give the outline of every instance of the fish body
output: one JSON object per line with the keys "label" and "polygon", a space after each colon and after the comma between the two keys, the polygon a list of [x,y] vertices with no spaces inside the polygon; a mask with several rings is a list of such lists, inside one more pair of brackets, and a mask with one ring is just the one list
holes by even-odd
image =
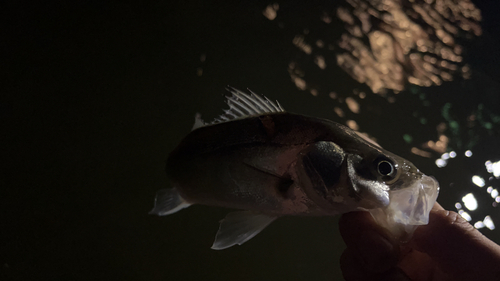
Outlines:
{"label": "fish body", "polygon": [[[378,216],[382,217],[400,212],[414,216],[414,203],[410,204],[412,209],[391,211],[391,194],[398,194],[398,190],[413,189],[413,194],[403,196],[403,201],[415,201],[422,192],[415,193],[415,188],[425,179],[427,185],[435,189],[434,183],[410,162],[366,140],[347,127],[329,120],[285,112],[279,105],[254,95],[248,95],[233,88],[233,96],[227,99],[230,108],[218,121],[204,125],[199,119],[195,123],[195,129],[183,139],[179,145],[169,156],[166,169],[174,189],[163,190],[158,193],[153,214],[163,215],[172,213],[193,204],[211,205],[246,210],[237,214],[230,215],[222,222],[213,248],[219,249],[242,243],[254,236],[277,217],[285,215],[334,215],[357,210],[378,210]],[[242,240],[240,231],[249,236]]]}
{"label": "fish body", "polygon": [[[353,186],[347,168],[358,156],[374,159],[380,155],[393,155],[359,137],[355,132],[340,124],[328,120],[287,113],[273,113],[202,127],[191,132],[170,155],[167,162],[167,173],[183,198],[191,204],[200,204],[259,211],[276,214],[312,214],[325,215],[342,213],[362,207],[380,207],[387,203],[382,198],[381,202],[362,200],[363,196],[373,197],[371,186]],[[310,161],[317,161],[318,169],[324,168],[315,179],[311,179],[314,167],[307,169],[304,165],[315,165]],[[332,191],[327,197],[328,189]],[[322,153],[327,155],[318,156]]]}

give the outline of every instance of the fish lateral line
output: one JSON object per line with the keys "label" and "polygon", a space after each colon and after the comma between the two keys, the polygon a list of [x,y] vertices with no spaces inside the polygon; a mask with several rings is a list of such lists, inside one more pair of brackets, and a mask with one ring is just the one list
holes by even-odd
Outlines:
{"label": "fish lateral line", "polygon": [[278,185],[276,186],[275,186],[279,194],[281,194],[284,198],[288,198],[287,194],[290,187],[293,185],[294,181],[290,176],[279,175],[269,170],[265,169],[261,167],[256,167],[256,166],[245,161],[243,161],[243,164],[257,171],[274,177],[278,179],[279,179]]}

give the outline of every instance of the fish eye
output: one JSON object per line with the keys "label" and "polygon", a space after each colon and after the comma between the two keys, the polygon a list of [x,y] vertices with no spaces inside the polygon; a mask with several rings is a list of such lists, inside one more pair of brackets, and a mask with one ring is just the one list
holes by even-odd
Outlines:
{"label": "fish eye", "polygon": [[378,162],[378,171],[381,176],[391,176],[394,172],[394,168],[393,164],[388,161],[385,160],[381,160],[383,161]]}
{"label": "fish eye", "polygon": [[392,184],[396,182],[399,178],[399,176],[398,165],[394,163],[394,161],[387,157],[383,155],[378,156],[373,163],[375,172],[378,176],[379,179],[383,181],[387,184]]}

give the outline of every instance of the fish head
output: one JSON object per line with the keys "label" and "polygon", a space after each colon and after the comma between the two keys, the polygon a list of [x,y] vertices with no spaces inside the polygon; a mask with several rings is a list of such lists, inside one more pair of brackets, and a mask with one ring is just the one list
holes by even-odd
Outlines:
{"label": "fish head", "polygon": [[424,174],[416,168],[414,164],[403,158],[382,149],[375,149],[363,155],[354,155],[348,158],[347,168],[352,188],[360,199],[358,208],[368,210],[379,224],[384,227],[401,240],[407,240],[411,235],[418,225],[424,225],[428,223],[429,213],[437,199],[439,188],[438,182],[434,178]]}
{"label": "fish head", "polygon": [[297,165],[299,178],[310,198],[323,208],[331,213],[343,213],[360,210],[369,211],[377,222],[396,236],[403,239],[412,233],[416,226],[428,223],[429,212],[436,200],[439,188],[437,181],[421,172],[409,161],[379,147],[368,145],[358,144],[355,149],[345,149],[332,142],[322,141],[314,144],[302,151]]}
{"label": "fish head", "polygon": [[390,192],[394,190],[403,189],[414,184],[421,179],[423,174],[410,162],[396,155],[381,149],[373,149],[369,150],[348,154],[346,158],[346,174],[348,178],[348,184],[352,190],[352,195],[359,199],[359,206],[363,208],[370,209],[384,207],[390,205]]}

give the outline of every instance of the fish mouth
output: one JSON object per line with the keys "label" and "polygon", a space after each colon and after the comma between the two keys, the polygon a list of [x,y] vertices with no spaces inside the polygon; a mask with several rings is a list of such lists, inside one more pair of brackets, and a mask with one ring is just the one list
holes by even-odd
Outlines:
{"label": "fish mouth", "polygon": [[368,210],[379,224],[386,228],[396,237],[403,241],[409,240],[415,229],[420,225],[428,224],[430,211],[436,201],[439,191],[439,184],[433,177],[424,175],[421,178],[405,188],[389,191],[390,202],[387,206],[380,208]]}

